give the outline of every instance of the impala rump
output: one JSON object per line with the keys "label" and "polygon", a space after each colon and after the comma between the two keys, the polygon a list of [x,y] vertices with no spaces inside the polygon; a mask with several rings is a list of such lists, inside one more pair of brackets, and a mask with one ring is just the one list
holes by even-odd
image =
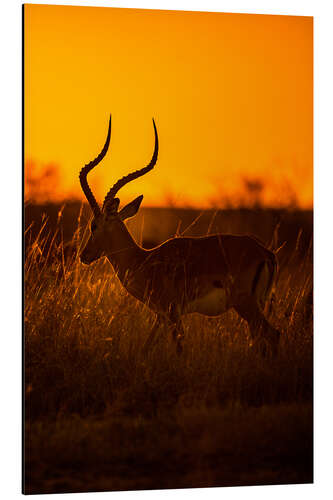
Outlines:
{"label": "impala rump", "polygon": [[255,296],[262,309],[264,309],[266,303],[270,296],[277,271],[277,263],[275,255],[273,253],[272,259],[263,261],[259,265],[255,276],[253,281],[252,290],[253,295]]}

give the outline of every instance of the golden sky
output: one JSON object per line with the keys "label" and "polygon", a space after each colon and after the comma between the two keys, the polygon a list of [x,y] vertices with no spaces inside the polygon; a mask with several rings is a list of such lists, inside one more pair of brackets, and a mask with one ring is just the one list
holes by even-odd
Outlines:
{"label": "golden sky", "polygon": [[[246,196],[245,181],[256,181],[261,201],[267,205],[285,205],[294,197],[302,208],[312,207],[313,121],[313,18],[306,17],[256,15],[37,5],[25,5],[25,144],[26,176],[33,175],[38,190],[49,182],[49,197],[54,200],[74,196],[81,197],[78,175],[81,168],[98,154],[105,141],[109,116],[112,112],[111,146],[105,160],[89,175],[88,179],[98,199],[102,201],[109,188],[119,177],[150,162],[154,144],[152,117],[156,120],[160,144],[158,163],[153,171],[123,188],[119,194],[123,203],[143,193],[145,206],[169,204],[204,207],[240,199]],[[52,171],[52,164],[56,173],[43,181],[39,177],[45,170]]]}

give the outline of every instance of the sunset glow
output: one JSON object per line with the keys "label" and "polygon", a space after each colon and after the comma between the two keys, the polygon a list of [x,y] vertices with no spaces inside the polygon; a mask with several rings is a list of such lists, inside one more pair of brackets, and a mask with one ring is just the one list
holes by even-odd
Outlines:
{"label": "sunset glow", "polygon": [[251,202],[256,199],[266,206],[284,206],[294,202],[303,208],[312,208],[313,129],[313,73],[312,17],[303,17],[163,11],[85,7],[25,5],[25,144],[26,178],[30,181],[26,193],[55,201],[71,198],[83,199],[78,177],[80,169],[97,155],[104,144],[110,112],[112,116],[111,146],[106,158],[88,178],[98,199],[102,200],[110,186],[120,177],[150,162],[154,144],[152,117],[156,120],[160,144],[158,163],[152,172],[125,187],[119,194],[123,203],[143,193],[145,207],[166,205],[205,207]]}

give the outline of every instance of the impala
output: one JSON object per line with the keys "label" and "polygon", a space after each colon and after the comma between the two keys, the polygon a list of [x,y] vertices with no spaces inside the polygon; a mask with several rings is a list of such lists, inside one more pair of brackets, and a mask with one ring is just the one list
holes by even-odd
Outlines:
{"label": "impala", "polygon": [[148,165],[127,175],[116,182],[108,192],[100,209],[87,181],[87,175],[105,156],[109,147],[111,131],[111,115],[110,117],[107,138],[102,150],[95,160],[84,166],[80,173],[80,181],[82,189],[93,212],[90,237],[80,256],[81,261],[85,264],[90,264],[102,257],[106,257],[112,265],[121,283],[129,293],[156,313],[156,318],[152,329],[144,345],[145,353],[151,345],[161,324],[165,322],[170,325],[179,353],[182,349],[183,331],[181,317],[186,314],[195,312],[208,316],[218,316],[233,307],[248,324],[253,340],[260,340],[276,353],[280,334],[266,319],[263,312],[265,304],[270,295],[277,269],[276,256],[256,239],[246,235],[219,234],[200,237],[178,237],[170,239],[155,248],[147,250],[137,244],[123,222],[137,213],[143,198],[143,194],[119,210],[120,199],[115,196],[121,187],[153,169],[158,158],[158,135],[154,119],[155,146],[151,161]]}

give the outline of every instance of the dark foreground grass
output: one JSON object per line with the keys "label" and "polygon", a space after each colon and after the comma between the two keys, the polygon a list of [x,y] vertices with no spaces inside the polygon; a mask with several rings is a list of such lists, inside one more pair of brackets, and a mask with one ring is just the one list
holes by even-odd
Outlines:
{"label": "dark foreground grass", "polygon": [[42,232],[27,246],[25,281],[25,493],[37,493],[269,484],[300,483],[312,482],[312,329],[311,306],[312,266],[311,251],[298,260],[296,251],[281,270],[271,322],[283,332],[279,353],[275,359],[263,358],[250,343],[246,324],[232,311],[220,318],[210,319],[195,315],[186,316],[184,323],[186,336],[183,356],[177,356],[170,333],[162,329],[157,345],[145,356],[142,348],[153,322],[153,314],[123,291],[108,262],[101,262],[88,267],[81,264],[77,257],[82,237],[80,225],[71,243],[71,253],[65,254],[63,244]]}
{"label": "dark foreground grass", "polygon": [[98,417],[63,416],[53,421],[43,420],[27,425],[27,446],[26,493],[74,492],[139,489],[151,489],[298,483],[312,482],[312,416],[311,405],[293,404],[255,408],[244,408],[240,406],[189,408],[181,405],[150,418],[139,416],[116,416],[111,413]]}

